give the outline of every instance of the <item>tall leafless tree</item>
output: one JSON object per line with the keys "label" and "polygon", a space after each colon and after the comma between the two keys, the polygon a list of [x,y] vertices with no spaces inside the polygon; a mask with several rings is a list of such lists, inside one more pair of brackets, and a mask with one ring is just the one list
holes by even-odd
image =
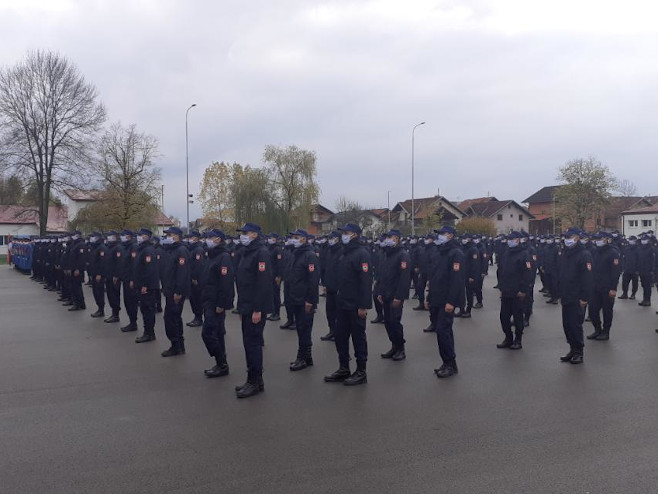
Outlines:
{"label": "tall leafless tree", "polygon": [[41,234],[45,234],[52,189],[73,185],[85,175],[91,160],[90,153],[94,148],[93,139],[105,120],[106,116],[105,107],[99,102],[96,88],[86,81],[74,64],[66,58],[56,53],[47,51],[30,52],[21,63],[0,70],[0,163],[3,167],[12,168],[24,178],[34,181],[36,185]]}

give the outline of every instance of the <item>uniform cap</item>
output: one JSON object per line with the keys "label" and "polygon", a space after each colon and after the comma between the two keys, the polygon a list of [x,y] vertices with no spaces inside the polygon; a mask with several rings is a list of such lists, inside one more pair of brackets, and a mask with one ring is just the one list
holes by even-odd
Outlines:
{"label": "uniform cap", "polygon": [[242,227],[237,229],[236,231],[241,232],[255,232],[260,234],[261,232],[261,227],[254,223],[248,223],[245,223]]}
{"label": "uniform cap", "polygon": [[140,230],[136,232],[136,235],[142,236],[140,235],[146,235],[150,237],[152,236],[152,232],[148,229],[146,228],[140,228]]}
{"label": "uniform cap", "polygon": [[395,236],[402,238],[402,235],[400,231],[395,229],[391,229],[384,235],[388,237]]}
{"label": "uniform cap", "polygon": [[361,235],[362,231],[360,227],[358,225],[351,223],[349,223],[338,229],[341,231],[356,233],[357,235]]}
{"label": "uniform cap", "polygon": [[125,235],[133,236],[136,234],[132,231],[127,229],[124,229],[121,233],[121,235],[127,236]]}
{"label": "uniform cap", "polygon": [[566,237],[577,236],[581,237],[583,232],[580,229],[576,228],[570,228],[564,232],[563,235],[564,236]]}
{"label": "uniform cap", "polygon": [[293,236],[293,235],[297,236],[301,236],[307,238],[307,239],[312,237],[306,230],[302,229],[296,229],[295,231],[291,232],[289,232],[289,235]]}
{"label": "uniform cap", "polygon": [[337,231],[335,230],[328,234],[328,238],[340,238],[341,235],[339,231]]}
{"label": "uniform cap", "polygon": [[174,234],[182,237],[183,235],[181,228],[174,226],[173,226],[163,231],[166,234]]}
{"label": "uniform cap", "polygon": [[198,230],[194,229],[195,230],[191,230],[189,234],[189,237],[201,237],[201,233]]}
{"label": "uniform cap", "polygon": [[215,237],[220,238],[225,241],[227,237],[223,231],[219,229],[210,229],[204,232],[204,237],[207,238],[213,238]]}
{"label": "uniform cap", "polygon": [[279,239],[281,237],[275,232],[271,232],[266,236],[269,238]]}
{"label": "uniform cap", "polygon": [[524,235],[520,232],[516,231],[512,231],[507,235],[507,239],[520,239],[524,237]]}
{"label": "uniform cap", "polygon": [[449,234],[456,235],[456,230],[453,226],[449,225],[445,225],[438,230],[435,230],[436,233],[443,234]]}

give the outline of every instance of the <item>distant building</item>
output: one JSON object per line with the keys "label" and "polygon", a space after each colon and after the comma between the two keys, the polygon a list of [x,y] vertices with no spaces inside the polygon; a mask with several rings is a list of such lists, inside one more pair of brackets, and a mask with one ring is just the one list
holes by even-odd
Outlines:
{"label": "distant building", "polygon": [[[0,205],[0,254],[6,254],[10,236],[21,235],[37,236],[40,232],[38,208],[31,206],[9,205]],[[62,233],[67,231],[68,217],[68,212],[66,207],[62,206],[50,206],[48,213],[47,234],[54,234]]]}
{"label": "distant building", "polygon": [[621,215],[622,228],[620,229],[621,233],[628,237],[634,235],[636,236],[642,233],[650,230],[655,231],[658,224],[658,204],[652,206],[630,209],[622,212]]}
{"label": "distant building", "polygon": [[559,185],[544,187],[521,202],[527,205],[527,209],[533,218],[529,225],[529,232],[533,234],[537,234],[541,235],[550,234],[560,232],[560,225],[558,221],[554,220],[556,208],[555,195],[556,191],[562,186]]}
{"label": "distant building", "polygon": [[[460,208],[442,196],[433,196],[435,197],[419,198],[413,200],[414,218],[415,228],[419,228],[427,216],[434,214],[441,218],[441,224],[455,224],[460,220],[467,216]],[[411,229],[412,217],[412,200],[409,199],[396,204],[392,211],[396,216],[396,226],[401,229]]]}
{"label": "distant building", "polygon": [[528,210],[513,200],[507,200],[503,201],[495,200],[486,200],[488,201],[474,202],[464,210],[469,217],[482,217],[491,219],[494,223],[498,234],[508,233],[513,230],[520,231],[529,231],[530,227],[530,221],[535,218]]}

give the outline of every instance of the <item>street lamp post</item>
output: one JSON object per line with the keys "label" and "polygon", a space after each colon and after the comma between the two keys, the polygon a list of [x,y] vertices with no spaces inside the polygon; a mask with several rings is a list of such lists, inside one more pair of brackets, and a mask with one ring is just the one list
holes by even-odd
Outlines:
{"label": "street lamp post", "polygon": [[415,199],[414,195],[415,189],[414,160],[415,138],[415,132],[416,128],[420,126],[425,124],[425,122],[421,122],[413,127],[412,132],[412,157],[411,155],[412,161],[412,201],[411,210],[412,236],[415,235]]}
{"label": "street lamp post", "polygon": [[163,183],[161,186],[161,209],[163,217],[162,219],[163,223],[163,229],[164,231],[165,224],[164,215],[165,217],[164,208],[164,189],[165,187]]}
{"label": "street lamp post", "polygon": [[387,200],[388,220],[388,229],[390,232],[391,226],[391,219],[390,200],[390,196],[391,190],[387,191]]}
{"label": "street lamp post", "polygon": [[196,104],[192,104],[186,111],[185,126],[186,152],[186,232],[189,232],[189,223],[190,225],[189,216],[189,206],[190,202],[189,185],[189,156],[188,133],[188,114],[191,108],[198,106]]}

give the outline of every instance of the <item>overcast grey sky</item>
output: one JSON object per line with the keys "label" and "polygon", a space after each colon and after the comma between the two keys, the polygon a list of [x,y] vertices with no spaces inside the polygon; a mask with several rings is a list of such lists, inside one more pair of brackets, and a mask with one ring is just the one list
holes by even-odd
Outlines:
{"label": "overcast grey sky", "polygon": [[[190,189],[196,194],[204,168],[214,159],[260,166],[264,145],[295,145],[317,152],[322,203],[331,209],[341,194],[372,207],[385,207],[387,191],[391,190],[391,203],[411,197],[411,128],[421,120],[428,123],[416,130],[416,198],[440,193],[453,200],[492,194],[501,199],[523,200],[541,186],[554,184],[558,166],[570,159],[593,155],[608,165],[617,176],[635,182],[641,194],[658,194],[657,154],[658,75],[658,4],[652,1],[562,0],[376,0],[372,1],[256,0],[0,0],[0,65],[17,63],[29,49],[53,49],[70,58],[98,89],[112,121],[130,122],[159,139],[167,213],[185,218],[185,109],[194,102],[199,106],[190,112]],[[201,215],[198,203],[191,208],[191,218]]]}

